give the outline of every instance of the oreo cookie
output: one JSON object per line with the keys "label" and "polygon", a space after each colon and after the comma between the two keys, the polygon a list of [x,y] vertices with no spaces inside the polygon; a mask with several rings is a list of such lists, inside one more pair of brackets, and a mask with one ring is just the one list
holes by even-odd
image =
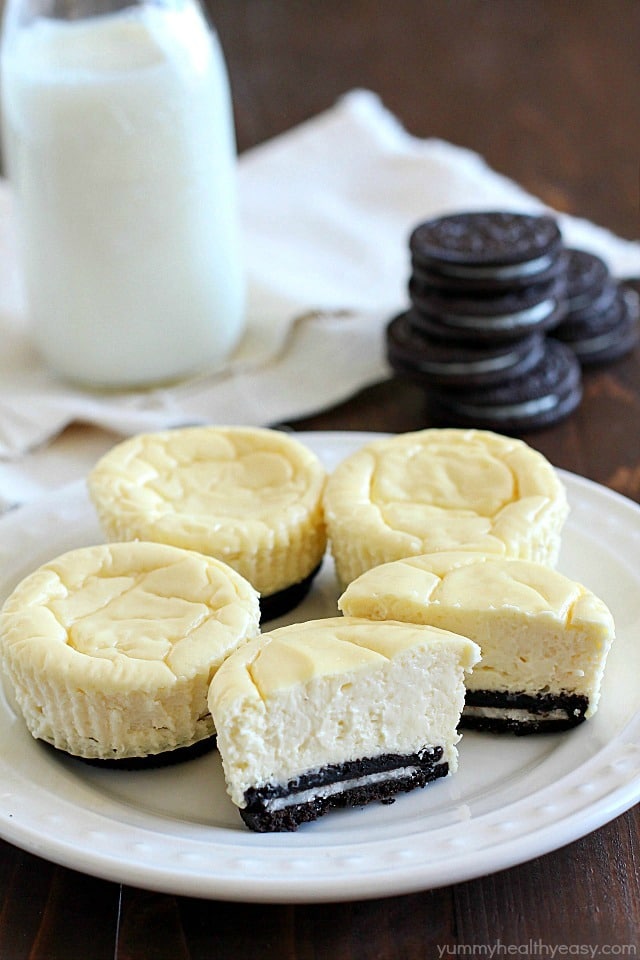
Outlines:
{"label": "oreo cookie", "polygon": [[[378,801],[384,804],[392,804],[398,794],[425,787],[430,782],[448,776],[449,763],[442,760],[443,751],[441,746],[426,747],[413,755],[383,754],[329,765],[299,776],[285,784],[248,788],[245,793],[245,806],[239,810],[243,820],[252,830],[259,832],[296,831],[300,825],[316,820],[330,810],[362,806]],[[398,776],[398,770],[411,771],[405,776]]]}
{"label": "oreo cookie", "polygon": [[487,296],[474,294],[470,291],[452,293],[429,286],[412,276],[409,285],[409,294],[414,310],[412,317],[413,326],[431,336],[446,339],[453,337],[465,342],[497,342],[512,341],[552,329],[562,321],[566,314],[566,287],[562,276],[544,284],[537,283]]}
{"label": "oreo cookie", "polygon": [[544,351],[543,335],[535,334],[515,341],[495,344],[459,343],[454,339],[450,341],[430,337],[420,332],[411,321],[412,311],[408,311],[392,319],[386,330],[386,349],[388,362],[395,372],[425,387],[440,385],[452,389],[466,389],[470,386],[487,386],[527,374],[541,359]]}
{"label": "oreo cookie", "polygon": [[390,321],[386,330],[387,359],[394,372],[418,384],[425,391],[432,422],[438,425],[484,428],[506,433],[517,433],[555,424],[576,409],[582,397],[581,365],[573,348],[560,341],[574,328],[565,325],[568,317],[585,319],[594,308],[598,313],[613,303],[612,282],[606,263],[594,255],[565,248],[557,222],[550,216],[504,211],[475,211],[444,216],[417,225],[410,235],[411,273],[408,287],[409,309]]}
{"label": "oreo cookie", "polygon": [[464,390],[431,389],[428,394],[429,409],[433,420],[437,425],[487,429],[509,434],[531,431],[557,423],[575,410],[581,401],[582,393],[580,364],[572,350],[564,344],[551,338],[545,338],[544,356],[526,376],[508,380],[493,387]]}
{"label": "oreo cookie", "polygon": [[569,314],[554,332],[554,336],[572,349],[582,366],[594,366],[613,361],[625,355],[635,347],[640,338],[639,313],[639,300],[637,292],[630,286],[622,284],[609,284],[613,287],[612,294],[605,307],[601,309],[585,309]]}
{"label": "oreo cookie", "polygon": [[566,731],[584,722],[589,703],[587,696],[567,693],[527,694],[515,691],[483,690],[467,690],[460,728],[521,735]]}
{"label": "oreo cookie", "polygon": [[568,310],[574,312],[590,307],[598,298],[607,284],[610,278],[609,270],[605,262],[598,256],[588,251],[569,247],[566,251],[566,271]]}
{"label": "oreo cookie", "polygon": [[555,220],[550,216],[501,211],[459,213],[434,219],[418,225],[411,234],[409,243],[414,276],[418,282],[444,289],[486,291],[512,289],[547,282],[565,271],[564,252],[560,230]]}

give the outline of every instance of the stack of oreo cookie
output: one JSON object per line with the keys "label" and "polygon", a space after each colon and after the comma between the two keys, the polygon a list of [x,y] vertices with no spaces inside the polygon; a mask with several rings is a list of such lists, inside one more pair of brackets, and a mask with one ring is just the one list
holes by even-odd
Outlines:
{"label": "stack of oreo cookie", "polygon": [[570,347],[583,367],[596,366],[615,360],[629,352],[636,344],[640,337],[638,321],[639,301],[637,292],[630,283],[614,281],[605,262],[593,253],[576,249],[567,249],[567,310],[565,316],[552,332],[553,336]]}
{"label": "stack of oreo cookie", "polygon": [[426,391],[432,421],[442,425],[478,427],[511,434],[553,424],[571,413],[581,401],[581,367],[573,350],[559,339],[546,336],[563,322],[567,314],[567,256],[557,223],[552,217],[508,212],[471,212],[447,216],[421,223],[411,234],[410,245],[412,270],[409,286],[410,308],[389,323],[386,334],[387,357],[394,371],[419,383]]}

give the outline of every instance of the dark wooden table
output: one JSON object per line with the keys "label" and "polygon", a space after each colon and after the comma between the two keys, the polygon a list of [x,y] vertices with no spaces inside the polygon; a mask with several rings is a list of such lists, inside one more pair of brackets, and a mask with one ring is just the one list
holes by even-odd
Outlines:
{"label": "dark wooden table", "polygon": [[[491,164],[558,209],[591,219],[629,239],[639,238],[640,182],[640,3],[636,0],[211,0],[207,4],[226,52],[234,95],[239,146],[242,151],[326,109],[345,91],[359,85],[376,91],[413,134],[443,138],[479,151]],[[294,960],[391,960],[425,960],[458,952],[463,956],[549,956],[553,955],[634,956],[640,952],[640,816],[637,807],[587,837],[523,865],[451,887],[373,901],[318,905],[241,905],[153,893],[92,878],[49,863],[4,843],[0,844],[0,960]],[[585,377],[585,395],[579,410],[559,426],[522,437],[558,466],[591,478],[640,502],[640,350],[632,355]],[[293,425],[305,429],[371,429],[397,432],[429,425],[417,390],[391,378],[334,409]]]}

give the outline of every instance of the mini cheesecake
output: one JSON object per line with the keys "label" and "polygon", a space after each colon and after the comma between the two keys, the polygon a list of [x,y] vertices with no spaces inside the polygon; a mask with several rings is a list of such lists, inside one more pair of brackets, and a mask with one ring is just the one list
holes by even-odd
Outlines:
{"label": "mini cheesecake", "polygon": [[484,556],[468,552],[445,552],[389,563],[370,570],[349,585],[339,600],[339,607],[347,616],[368,617],[376,621],[389,619],[437,626],[467,636],[480,644],[483,659],[468,681],[462,724],[467,727],[523,733],[567,729],[594,715],[597,708],[605,664],[614,635],[614,622],[608,607],[586,587],[539,563]]}
{"label": "mini cheesecake", "polygon": [[88,478],[89,492],[107,539],[119,541],[136,539],[159,542],[194,550],[223,560],[249,581],[260,594],[263,621],[287,612],[304,597],[327,549],[322,502],[326,473],[317,456],[292,436],[276,430],[244,427],[194,427],[139,435],[118,444],[95,465]]}
{"label": "mini cheesecake", "polygon": [[555,564],[559,553],[561,532],[568,513],[566,491],[556,471],[543,455],[517,439],[475,429],[428,429],[373,441],[345,459],[328,478],[324,500],[325,517],[338,578],[344,586],[368,569],[382,563],[431,552],[462,549]]}
{"label": "mini cheesecake", "polygon": [[77,757],[136,766],[138,760],[183,759],[186,749],[211,738],[215,731],[206,700],[210,681],[224,659],[242,644],[259,633],[259,597],[247,581],[222,562],[194,552],[155,543],[133,542],[81,548],[64,554],[29,574],[8,597],[0,615],[0,654],[4,670],[14,689],[16,701],[32,736]]}
{"label": "mini cheesecake", "polygon": [[215,723],[228,791],[248,827],[259,832],[290,831],[336,807],[361,806],[375,800],[389,803],[396,794],[412,790],[457,770],[457,727],[464,700],[464,678],[480,657],[477,645],[467,639],[433,627],[338,617],[290,625],[267,633],[235,652],[213,677],[208,701]]}

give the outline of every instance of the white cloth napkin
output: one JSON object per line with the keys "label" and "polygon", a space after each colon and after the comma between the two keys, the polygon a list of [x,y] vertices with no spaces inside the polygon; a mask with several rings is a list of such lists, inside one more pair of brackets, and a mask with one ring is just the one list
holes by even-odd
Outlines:
{"label": "white cloth napkin", "polygon": [[[123,435],[193,422],[262,424],[308,415],[334,404],[388,375],[384,354],[384,326],[393,313],[406,307],[409,260],[407,241],[410,230],[420,220],[454,210],[492,208],[542,211],[543,205],[510,180],[490,169],[478,154],[436,139],[423,140],[410,136],[370,91],[355,90],[342,97],[332,109],[239,157],[242,227],[249,288],[248,329],[239,349],[223,371],[168,389],[101,395],[76,389],[56,380],[43,366],[29,341],[16,249],[9,186],[0,183],[0,459],[12,460],[52,439],[71,422],[90,423]],[[600,253],[618,276],[640,275],[640,244],[625,241],[584,220],[559,215],[567,243]]]}

